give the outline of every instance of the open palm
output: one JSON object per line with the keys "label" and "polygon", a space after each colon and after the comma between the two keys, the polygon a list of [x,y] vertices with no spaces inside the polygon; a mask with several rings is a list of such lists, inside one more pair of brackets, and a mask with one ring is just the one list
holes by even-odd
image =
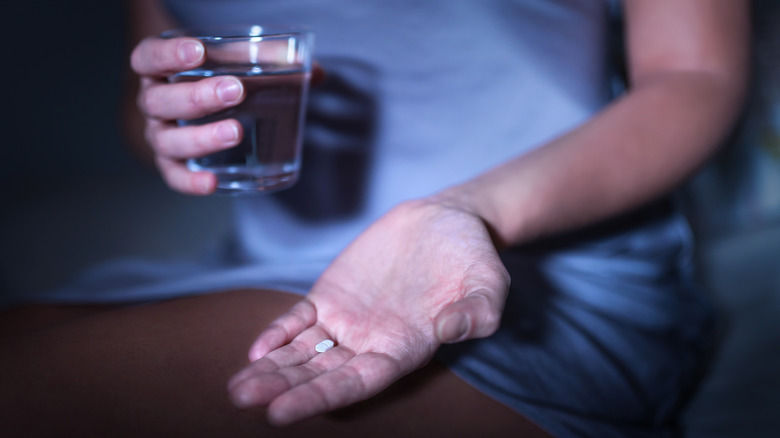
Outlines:
{"label": "open palm", "polygon": [[[284,424],[342,407],[372,396],[403,376],[427,363],[441,344],[490,335],[497,328],[503,308],[509,279],[483,222],[475,215],[431,201],[412,201],[398,206],[370,227],[343,252],[321,276],[307,297],[278,319],[260,335],[250,351],[250,357],[254,362],[231,379],[229,388],[236,404],[240,406],[269,405],[269,419],[276,424]],[[325,353],[318,353],[314,346],[325,339],[335,340],[336,346]]]}

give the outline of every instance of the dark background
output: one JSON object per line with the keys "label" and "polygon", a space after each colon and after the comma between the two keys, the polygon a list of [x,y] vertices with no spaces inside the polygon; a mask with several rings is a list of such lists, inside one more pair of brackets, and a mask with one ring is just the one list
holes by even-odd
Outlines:
{"label": "dark background", "polygon": [[109,173],[128,169],[129,163],[122,147],[118,114],[122,75],[128,63],[124,40],[122,2],[105,2],[34,0],[22,2],[4,2],[2,16],[4,39],[2,78],[4,91],[5,118],[0,155],[0,174],[6,183],[29,179],[55,180],[76,175]]}
{"label": "dark background", "polygon": [[4,3],[0,21],[5,36],[2,74],[4,114],[0,139],[0,286],[0,306],[3,297],[57,287],[93,264],[118,258],[135,257],[151,258],[194,257],[214,245],[229,224],[229,206],[226,198],[203,198],[180,195],[166,188],[154,170],[141,164],[128,152],[121,127],[121,105],[129,79],[129,49],[125,41],[125,18],[123,2],[37,0]]}

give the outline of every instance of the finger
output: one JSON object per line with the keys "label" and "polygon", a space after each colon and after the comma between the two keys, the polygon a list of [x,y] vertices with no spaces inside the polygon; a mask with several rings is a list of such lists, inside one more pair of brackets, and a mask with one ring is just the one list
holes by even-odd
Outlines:
{"label": "finger", "polygon": [[[271,351],[249,365],[230,379],[228,383],[228,389],[234,396],[234,401],[237,406],[244,407],[267,402],[268,398],[316,376],[327,370],[344,363],[350,357],[355,355],[343,347],[338,347],[330,350],[337,350],[336,354],[319,354],[316,347],[320,342],[331,337],[323,327],[314,326],[305,330],[289,343]],[[306,365],[311,365],[313,369],[321,370],[317,373],[312,372]],[[323,369],[317,365],[326,365]],[[290,385],[281,389],[285,384]],[[339,362],[338,357],[343,357]]]}
{"label": "finger", "polygon": [[319,353],[315,350],[315,346],[324,339],[331,339],[330,335],[321,327],[315,326],[305,330],[290,342],[270,351],[250,364],[250,365],[230,379],[229,386],[233,386],[239,383],[244,379],[250,378],[257,374],[275,371],[282,368],[296,366],[307,363]]}
{"label": "finger", "polygon": [[[265,373],[272,373],[284,369],[307,364],[320,356],[315,349],[317,340],[310,340],[291,343],[271,352],[257,360],[253,362],[230,378],[228,382],[228,389],[236,388],[244,382],[257,377]],[[309,336],[310,339],[322,339],[325,335],[320,334],[313,337]]]}
{"label": "finger", "polygon": [[175,190],[185,194],[196,195],[208,195],[215,191],[217,183],[216,176],[209,172],[191,172],[182,162],[158,156],[156,160],[158,168],[166,183],[170,187]]}
{"label": "finger", "polygon": [[450,304],[442,309],[435,319],[434,324],[437,339],[443,343],[452,343],[470,339],[480,338],[490,336],[498,329],[504,304],[503,294],[498,294],[485,289],[481,289],[472,293],[460,300]]}
{"label": "finger", "polygon": [[240,124],[234,118],[199,126],[185,126],[179,127],[174,124],[151,120],[147,125],[146,134],[147,140],[157,155],[176,160],[181,160],[200,157],[232,147],[238,144],[243,136],[243,130]]}
{"label": "finger", "polygon": [[198,39],[190,38],[165,39],[154,37],[150,37],[141,41],[134,49],[131,55],[131,68],[140,75],[145,76],[165,77],[177,72],[189,70],[203,64],[205,51],[203,44]]}
{"label": "finger", "polygon": [[397,362],[386,355],[375,353],[365,353],[356,356],[345,364],[306,383],[295,387],[279,396],[270,403],[268,410],[268,421],[278,426],[285,425],[319,414],[327,412],[367,399],[383,390],[411,370],[401,370]]}
{"label": "finger", "polygon": [[189,120],[199,118],[239,104],[245,97],[245,91],[242,83],[238,78],[231,76],[218,76],[191,82],[182,82],[173,84],[148,82],[148,86],[139,94],[138,105],[142,112],[148,116],[164,120]]}
{"label": "finger", "polygon": [[271,363],[259,364],[267,361],[263,358],[254,363],[248,368],[253,373],[239,381],[230,380],[228,387],[232,401],[238,408],[246,408],[254,406],[265,406],[279,395],[295,387],[308,382],[323,374],[340,366],[356,355],[352,350],[342,347],[335,347],[327,352],[316,355],[307,363],[297,366],[273,369]]}
{"label": "finger", "polygon": [[434,322],[434,329],[437,339],[443,343],[452,343],[470,339],[486,337],[494,333],[498,328],[503,311],[511,279],[495,250],[491,249],[483,254],[482,262],[470,266],[462,282],[462,286],[465,293],[462,298],[444,307],[436,316]]}
{"label": "finger", "polygon": [[317,315],[316,309],[312,303],[308,300],[302,300],[294,305],[288,312],[278,318],[270,324],[268,328],[261,333],[250,348],[249,353],[249,360],[254,361],[264,356],[269,352],[278,348],[290,342],[306,329],[314,325],[316,321]]}

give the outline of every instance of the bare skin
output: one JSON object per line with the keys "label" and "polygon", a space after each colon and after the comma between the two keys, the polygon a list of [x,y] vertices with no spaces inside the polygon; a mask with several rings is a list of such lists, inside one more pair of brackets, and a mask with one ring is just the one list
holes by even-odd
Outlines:
{"label": "bare skin", "polygon": [[[396,437],[481,436],[544,437],[549,436],[526,419],[482,394],[434,362],[403,379],[369,401],[329,414],[281,428],[269,425],[262,409],[238,410],[230,401],[225,383],[230,376],[248,364],[246,352],[259,331],[301,299],[288,293],[244,290],[176,300],[149,305],[104,310],[94,307],[27,308],[16,311],[16,316],[38,316],[38,325],[16,326],[16,333],[0,337],[0,383],[4,396],[0,398],[4,432],[12,436],[180,436],[196,437],[233,436],[269,437],[282,436]],[[5,334],[14,325],[10,319],[3,318]]]}
{"label": "bare skin", "polygon": [[[285,436],[336,434],[455,436],[533,436],[539,432],[521,416],[488,399],[430,361],[440,344],[487,336],[497,328],[510,280],[496,255],[496,247],[520,244],[587,225],[653,200],[679,184],[711,155],[738,115],[747,76],[748,3],[725,0],[631,0],[625,2],[631,88],[625,96],[581,126],[542,147],[439,194],[397,206],[360,236],[323,274],[304,301],[281,295],[224,294],[101,313],[4,339],[0,367],[1,386],[9,390],[0,409],[27,431],[67,428],[81,435],[116,433],[182,435],[256,434],[269,423],[294,426],[267,430]],[[139,96],[150,153],[171,188],[189,194],[208,194],[214,190],[213,174],[188,172],[185,159],[229,147],[242,135],[229,120],[192,129],[178,128],[173,120],[212,113],[240,102],[244,91],[228,77],[211,78],[181,86],[163,80],[168,73],[191,68],[203,60],[195,41],[147,38],[135,47],[131,65],[141,78]],[[314,355],[313,346],[327,336],[339,345],[325,354]]]}

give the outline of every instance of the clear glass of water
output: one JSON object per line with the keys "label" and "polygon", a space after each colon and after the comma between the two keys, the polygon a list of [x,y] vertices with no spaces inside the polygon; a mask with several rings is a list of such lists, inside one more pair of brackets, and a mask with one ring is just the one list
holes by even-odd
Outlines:
{"label": "clear glass of water", "polygon": [[311,56],[313,45],[313,34],[304,28],[277,26],[248,25],[244,26],[185,28],[167,31],[162,34],[163,38],[192,37],[201,40],[205,47],[205,62],[198,68],[173,75],[169,79],[173,83],[195,81],[208,77],[226,75],[234,76],[242,81],[246,94],[245,100],[237,106],[199,119],[178,121],[181,126],[200,125],[230,118],[237,120],[243,126],[243,138],[240,144],[232,148],[188,161],[188,167],[194,171],[210,171],[217,176],[217,194],[242,195],[273,192],[290,187],[297,181],[300,170],[303,124],[311,70]]}

